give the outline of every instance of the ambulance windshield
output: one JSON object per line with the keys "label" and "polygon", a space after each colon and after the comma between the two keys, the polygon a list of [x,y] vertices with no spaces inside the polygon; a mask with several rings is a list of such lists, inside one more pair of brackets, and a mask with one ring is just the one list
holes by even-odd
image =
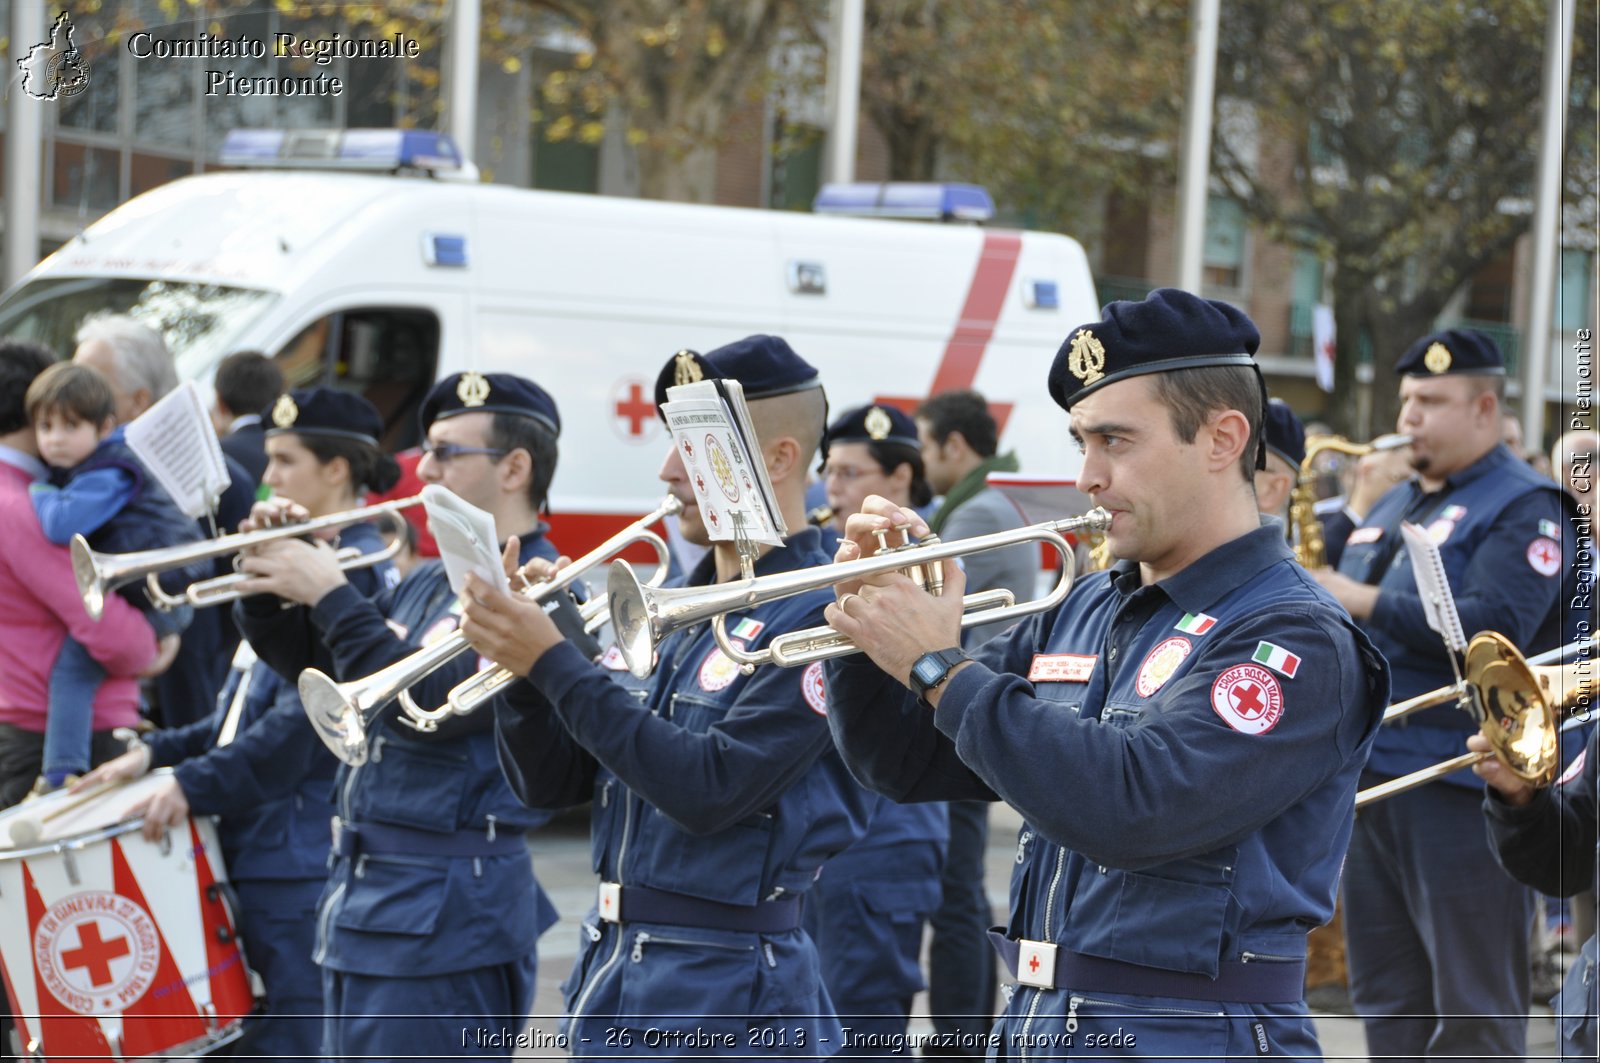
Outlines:
{"label": "ambulance windshield", "polygon": [[159,330],[176,359],[180,379],[198,376],[232,349],[232,341],[276,299],[275,293],[210,284],[136,278],[72,278],[44,277],[18,288],[0,303],[0,337],[41,343],[61,357],[70,357],[75,347],[74,334],[85,318],[97,312],[125,313]]}

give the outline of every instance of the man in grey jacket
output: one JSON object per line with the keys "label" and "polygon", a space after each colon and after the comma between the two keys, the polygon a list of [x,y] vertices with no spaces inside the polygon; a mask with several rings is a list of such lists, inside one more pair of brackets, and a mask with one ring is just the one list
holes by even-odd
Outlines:
{"label": "man in grey jacket", "polygon": [[[988,803],[979,801],[951,801],[949,849],[942,876],[942,901],[930,921],[933,933],[929,956],[930,1009],[936,1035],[924,1054],[984,1056],[984,1040],[992,1024],[995,979],[994,954],[985,937],[993,917],[984,886],[984,854],[987,841]],[[1015,472],[1019,466],[1014,453],[998,454],[998,428],[983,396],[971,390],[940,393],[926,401],[915,412],[929,484],[943,499],[928,525],[942,540],[951,541],[1022,527],[1025,523],[1012,501],[985,482],[991,472]],[[1040,556],[1037,546],[1021,544],[963,557],[969,593],[1005,587],[1021,602],[1034,596]],[[967,628],[963,634],[963,646],[974,647],[1010,626],[1003,623]]]}

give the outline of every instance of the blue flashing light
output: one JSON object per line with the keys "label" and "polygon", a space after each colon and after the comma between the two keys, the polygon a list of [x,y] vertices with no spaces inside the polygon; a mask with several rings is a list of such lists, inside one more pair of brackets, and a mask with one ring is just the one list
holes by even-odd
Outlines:
{"label": "blue flashing light", "polygon": [[1028,307],[1034,309],[1058,309],[1060,305],[1059,290],[1058,282],[1051,280],[1033,280],[1028,282],[1025,292],[1025,302]]}
{"label": "blue flashing light", "polygon": [[825,184],[815,199],[813,210],[821,214],[982,222],[990,220],[995,212],[993,201],[985,189],[977,185],[903,182],[868,183]]}
{"label": "blue flashing light", "polygon": [[432,234],[426,256],[427,264],[438,267],[466,268],[468,264],[466,237],[457,235]]}
{"label": "blue flashing light", "polygon": [[419,130],[386,129],[310,130],[297,131],[252,129],[235,129],[226,134],[219,160],[229,166],[393,171],[405,168],[430,172],[461,170],[463,159],[448,134]]}

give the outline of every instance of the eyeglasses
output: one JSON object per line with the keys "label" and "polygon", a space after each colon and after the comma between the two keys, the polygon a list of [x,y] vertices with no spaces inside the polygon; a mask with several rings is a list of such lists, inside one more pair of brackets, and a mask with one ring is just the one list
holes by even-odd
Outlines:
{"label": "eyeglasses", "polygon": [[510,452],[502,449],[468,446],[450,443],[437,444],[425,443],[421,449],[424,457],[429,457],[441,464],[447,463],[458,457],[472,455],[481,455],[492,456],[497,459],[502,458]]}
{"label": "eyeglasses", "polygon": [[882,475],[881,469],[872,468],[862,468],[845,465],[829,465],[824,468],[822,475],[824,480],[835,479],[848,483],[862,477],[874,475]]}

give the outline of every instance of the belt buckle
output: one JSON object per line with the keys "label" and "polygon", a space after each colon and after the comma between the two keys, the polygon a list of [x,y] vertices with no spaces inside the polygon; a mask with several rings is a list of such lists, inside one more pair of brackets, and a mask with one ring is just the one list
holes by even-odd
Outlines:
{"label": "belt buckle", "polygon": [[1046,990],[1055,989],[1055,979],[1057,946],[1054,944],[1020,939],[1016,979],[1021,984]]}
{"label": "belt buckle", "polygon": [[600,882],[598,889],[597,910],[602,921],[620,924],[622,915],[621,906],[621,887],[620,883]]}

